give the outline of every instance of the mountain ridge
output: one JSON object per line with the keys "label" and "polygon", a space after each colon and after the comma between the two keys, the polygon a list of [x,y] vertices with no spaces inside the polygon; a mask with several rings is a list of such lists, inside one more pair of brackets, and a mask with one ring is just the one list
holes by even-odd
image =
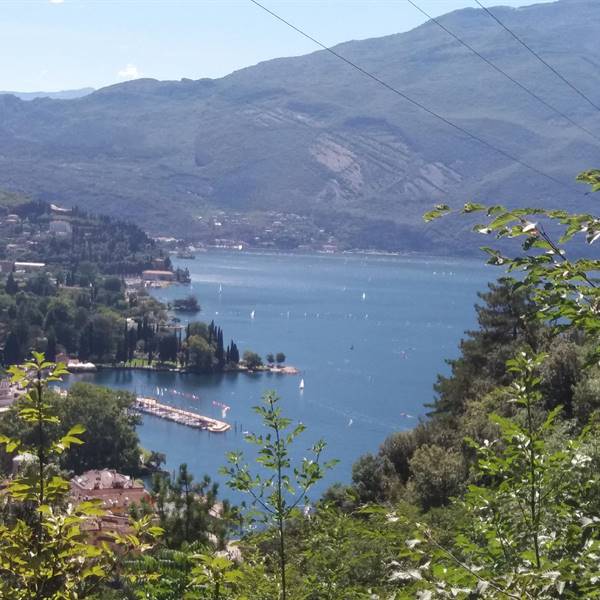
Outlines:
{"label": "mountain ridge", "polygon": [[[252,244],[291,247],[332,242],[340,247],[375,248],[384,250],[462,252],[465,223],[450,221],[443,226],[422,226],[421,214],[438,201],[542,202],[557,206],[575,206],[579,197],[574,183],[572,195],[453,131],[349,67],[322,49],[307,55],[265,61],[218,79],[167,81],[145,79],[112,85],[75,100],[19,104],[0,96],[0,187],[133,219],[152,233],[181,235],[191,239],[236,238]],[[342,43],[334,49],[438,113],[569,185],[578,171],[594,166],[598,143],[547,110],[462,47],[430,21],[406,33]],[[600,18],[600,6],[588,0],[563,0],[516,9],[500,7],[490,9],[592,97],[599,86],[600,53],[592,23]],[[439,20],[488,58],[585,127],[600,133],[600,116],[543,67],[479,8],[450,12]]]}
{"label": "mountain ridge", "polygon": [[85,87],[83,88],[68,90],[63,90],[52,92],[37,91],[33,92],[7,91],[0,91],[0,95],[12,95],[24,101],[31,101],[39,98],[60,99],[72,99],[82,97],[94,92],[96,90],[91,87]]}

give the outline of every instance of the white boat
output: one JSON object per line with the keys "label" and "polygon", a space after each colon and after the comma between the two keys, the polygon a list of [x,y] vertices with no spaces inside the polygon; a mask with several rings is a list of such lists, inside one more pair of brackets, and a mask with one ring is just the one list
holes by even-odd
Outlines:
{"label": "white boat", "polygon": [[222,288],[222,284],[219,284],[219,288],[218,293],[221,294],[223,290]]}
{"label": "white boat", "polygon": [[364,291],[362,294],[362,300],[365,301],[366,299],[366,294]]}
{"label": "white boat", "polygon": [[255,310],[252,310],[250,314],[250,318],[253,319],[255,318]]}
{"label": "white boat", "polygon": [[300,390],[304,390],[305,384],[304,379],[302,378],[299,384],[299,388]]}

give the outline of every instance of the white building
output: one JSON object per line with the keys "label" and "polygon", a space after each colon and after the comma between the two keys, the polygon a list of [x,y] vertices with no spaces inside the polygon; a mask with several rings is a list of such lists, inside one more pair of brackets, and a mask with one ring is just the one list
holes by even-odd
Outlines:
{"label": "white building", "polygon": [[9,379],[0,380],[0,410],[5,409],[12,405],[14,401],[18,396],[16,389],[11,385]]}

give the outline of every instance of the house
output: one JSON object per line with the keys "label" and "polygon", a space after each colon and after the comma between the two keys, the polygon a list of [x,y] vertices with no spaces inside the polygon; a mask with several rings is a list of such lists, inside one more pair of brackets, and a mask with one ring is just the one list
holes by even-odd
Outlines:
{"label": "house", "polygon": [[165,270],[167,267],[167,259],[165,258],[154,258],[152,262],[152,267],[155,269],[161,270]]}
{"label": "house", "polygon": [[0,382],[0,410],[2,412],[12,405],[14,401],[18,396],[18,392],[16,387],[12,386],[9,379],[2,379]]}
{"label": "house", "polygon": [[42,270],[46,267],[46,263],[36,262],[15,262],[14,265],[15,271],[20,272],[34,272]]}
{"label": "house", "polygon": [[68,236],[72,234],[72,227],[70,223],[66,221],[60,220],[54,220],[49,223],[49,232],[61,236]]}
{"label": "house", "polygon": [[132,504],[139,504],[144,500],[150,503],[151,497],[142,483],[136,481],[130,477],[119,473],[114,470],[103,469],[88,471],[71,479],[70,484],[70,497],[74,504],[92,500],[99,500],[105,513],[101,515],[88,518],[82,525],[82,531],[86,532],[92,544],[104,542],[112,543],[114,534],[131,534],[132,530],[129,509]]}
{"label": "house", "polygon": [[175,281],[175,275],[173,272],[164,270],[146,270],[142,272],[142,279],[145,281]]}
{"label": "house", "polygon": [[100,470],[91,470],[71,479],[70,484],[70,496],[74,504],[92,500],[102,500],[102,508],[114,515],[127,515],[129,508],[132,504],[140,504],[142,500],[150,502],[151,498],[143,484],[126,475],[121,474],[112,469],[104,469]]}
{"label": "house", "polygon": [[72,212],[72,209],[61,207],[54,204],[50,204],[51,211],[54,213],[63,214],[68,214]]}
{"label": "house", "polygon": [[[129,516],[125,515],[119,515],[107,514],[97,517],[89,518],[81,525],[81,530],[86,533],[91,544],[96,545],[104,543],[112,544],[114,540],[113,534],[118,534],[125,535],[133,533]],[[114,551],[119,549],[115,546],[113,546]]]}

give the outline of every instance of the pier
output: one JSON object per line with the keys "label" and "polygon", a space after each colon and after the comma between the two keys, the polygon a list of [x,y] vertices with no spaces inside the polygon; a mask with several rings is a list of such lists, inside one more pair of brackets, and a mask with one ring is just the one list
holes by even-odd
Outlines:
{"label": "pier", "polygon": [[156,400],[151,398],[137,397],[133,407],[136,411],[144,414],[148,414],[193,428],[205,430],[216,433],[222,433],[230,430],[230,424],[183,409],[160,403]]}

